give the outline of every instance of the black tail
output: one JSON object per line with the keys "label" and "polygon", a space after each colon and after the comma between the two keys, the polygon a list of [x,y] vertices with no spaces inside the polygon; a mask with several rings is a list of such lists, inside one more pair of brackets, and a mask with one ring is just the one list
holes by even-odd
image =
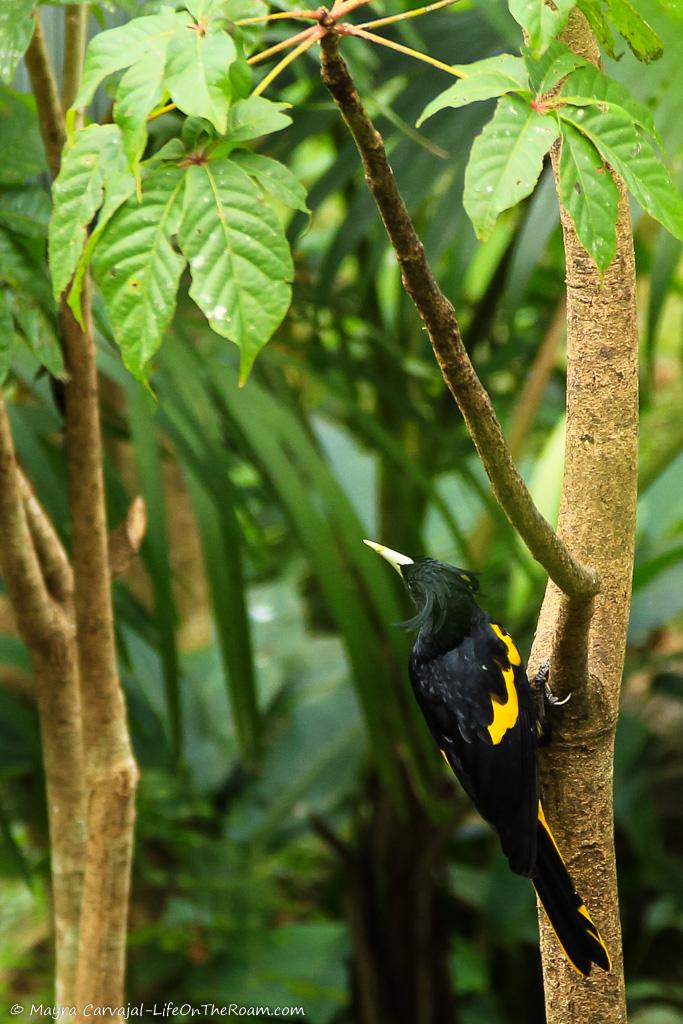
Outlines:
{"label": "black tail", "polygon": [[606,971],[611,970],[611,961],[606,946],[587,909],[576,890],[548,825],[541,805],[539,803],[537,835],[537,869],[532,881],[552,927],[569,963],[580,975],[589,976],[593,964]]}

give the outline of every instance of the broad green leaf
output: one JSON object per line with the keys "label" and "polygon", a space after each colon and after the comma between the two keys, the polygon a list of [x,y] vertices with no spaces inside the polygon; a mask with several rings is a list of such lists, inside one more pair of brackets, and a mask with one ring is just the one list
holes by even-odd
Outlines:
{"label": "broad green leaf", "polygon": [[642,61],[648,62],[660,58],[663,53],[663,45],[661,40],[655,31],[628,0],[606,0],[606,6],[608,14],[614,26],[626,40],[635,56]]}
{"label": "broad green leaf", "polygon": [[284,129],[291,124],[291,118],[282,112],[289,105],[284,103],[275,103],[259,96],[236,102],[230,110],[228,121],[228,133],[230,142],[246,141]]}
{"label": "broad green leaf", "polygon": [[268,13],[268,5],[262,0],[227,0],[222,5],[222,10],[230,25],[230,30],[235,33],[237,39],[242,41],[246,52],[251,52],[263,34],[265,24],[255,24],[235,27],[234,23],[242,19],[261,16]]}
{"label": "broad green leaf", "polygon": [[94,250],[113,215],[136,191],[136,181],[125,160],[119,157],[115,164],[110,164],[107,170],[106,186],[103,205],[98,212],[96,223],[91,230],[77,266],[68,295],[67,302],[78,322],[82,325],[81,295],[84,278]]}
{"label": "broad green leaf", "polygon": [[683,238],[683,200],[671,180],[663,164],[650,144],[638,130],[628,113],[615,104],[606,112],[595,105],[577,108],[565,107],[558,109],[561,119],[572,124],[594,144],[602,156],[623,179],[633,196],[644,209],[678,238]]}
{"label": "broad green leaf", "polygon": [[209,120],[220,134],[225,134],[231,95],[229,69],[237,55],[234,42],[223,29],[210,25],[205,32],[200,32],[197,26],[174,35],[169,41],[165,73],[167,87],[174,102],[184,113]]}
{"label": "broad green leaf", "polygon": [[49,281],[45,271],[43,245],[37,245],[30,240],[8,230],[0,225],[0,283],[7,283],[14,289],[18,288],[32,296],[46,310],[53,311],[53,300]]}
{"label": "broad green leaf", "polygon": [[59,175],[53,187],[53,213],[49,230],[49,258],[54,294],[57,299],[66,288],[75,271],[86,241],[87,229],[102,204],[108,180],[119,181],[127,177],[132,180],[123,151],[121,134],[117,125],[95,125],[86,127],[77,133],[72,144],[65,149]]}
{"label": "broad green leaf", "polygon": [[555,117],[541,115],[517,96],[507,96],[500,100],[493,118],[474,141],[465,174],[464,205],[479,238],[484,240],[489,236],[499,214],[504,210],[513,206],[532,192],[542,169],[544,157],[560,133]]}
{"label": "broad green leaf", "polygon": [[287,166],[274,159],[255,152],[244,150],[240,150],[231,153],[231,160],[247,172],[251,178],[255,179],[262,189],[290,208],[300,210],[305,213],[310,213],[306,201],[307,195],[306,190],[297,177],[291,172]]}
{"label": "broad green leaf", "polygon": [[536,54],[542,52],[564,27],[571,11],[576,4],[576,0],[556,0],[551,6],[543,0],[509,0],[509,7],[511,15],[526,32],[528,36],[530,49]]}
{"label": "broad green leaf", "polygon": [[25,339],[36,358],[54,376],[63,378],[64,372],[63,356],[57,334],[56,323],[30,295],[24,292],[16,292],[13,305],[15,319]]}
{"label": "broad green leaf", "polygon": [[145,366],[158,348],[174,311],[179,279],[186,261],[174,248],[174,238],[179,228],[182,212],[184,173],[180,168],[165,167],[154,171],[143,183],[142,203],[132,196],[110,221],[95,249],[92,261],[93,272],[103,296],[116,341],[121,348],[124,365],[139,379],[145,379]]}
{"label": "broad green leaf", "polygon": [[616,59],[613,34],[603,12],[602,0],[578,0],[577,5],[586,18],[599,43],[610,57]]}
{"label": "broad green leaf", "polygon": [[640,102],[620,83],[604,75],[592,65],[586,65],[570,75],[563,85],[559,95],[563,102],[578,106],[595,105],[606,111],[613,105],[619,106],[639,125],[661,142],[652,113],[649,108]]}
{"label": "broad green leaf", "polygon": [[0,286],[0,388],[4,384],[10,369],[15,338],[13,320],[11,310],[11,299],[8,291]]}
{"label": "broad green leaf", "polygon": [[147,141],[147,117],[161,101],[164,93],[164,57],[162,52],[157,59],[147,58],[134,64],[126,71],[118,85],[113,112],[114,120],[121,130],[123,139],[123,146],[130,168],[135,171],[143,154]]}
{"label": "broad green leaf", "polygon": [[195,165],[188,168],[183,219],[179,234],[180,246],[190,265],[192,280],[190,294],[217,333],[235,342],[241,350],[241,380],[245,381],[258,351],[268,340],[283,318],[289,306],[291,294],[292,261],[284,231],[274,211],[262,202],[258,191],[245,172],[229,161],[216,161],[203,166]]}
{"label": "broad green leaf", "polygon": [[0,162],[0,184],[18,185],[46,170],[45,154],[39,132],[33,97],[17,93],[4,87],[0,87],[0,151],[2,155]]}
{"label": "broad green leaf", "polygon": [[38,185],[28,185],[17,188],[0,188],[0,223],[27,237],[34,238],[45,238],[47,234],[51,210],[51,205],[49,196],[45,189]]}
{"label": "broad green leaf", "polygon": [[8,84],[12,81],[19,61],[28,47],[33,34],[34,26],[32,15],[33,0],[3,0],[0,4],[0,79]]}
{"label": "broad green leaf", "polygon": [[616,222],[618,210],[619,193],[611,173],[590,141],[570,124],[564,124],[562,130],[562,140],[559,189],[561,202],[570,214],[580,242],[601,270],[606,269],[613,260],[616,249]]}
{"label": "broad green leaf", "polygon": [[459,79],[427,104],[417,123],[418,127],[435,113],[447,107],[457,108],[473,102],[497,97],[509,92],[516,92],[528,88],[528,78],[523,59],[507,54],[503,54],[467,65],[454,65],[455,70],[462,72],[464,77]]}
{"label": "broad green leaf", "polygon": [[536,94],[541,95],[550,91],[567,75],[577,68],[586,65],[587,61],[567,48],[562,42],[554,41],[540,57],[535,58],[527,47],[523,48],[524,58],[531,86]]}
{"label": "broad green leaf", "polygon": [[80,107],[88,104],[99,84],[110,74],[144,60],[152,77],[156,76],[157,64],[164,61],[168,42],[174,35],[188,31],[188,26],[192,24],[189,15],[173,13],[167,10],[163,13],[134,18],[122,26],[102,32],[95,36],[88,46],[81,86],[73,106]]}

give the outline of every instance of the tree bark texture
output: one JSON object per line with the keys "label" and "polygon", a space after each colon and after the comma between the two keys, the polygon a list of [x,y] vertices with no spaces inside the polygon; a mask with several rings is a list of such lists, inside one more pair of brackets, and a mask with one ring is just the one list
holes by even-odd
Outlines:
{"label": "tree bark texture", "polygon": [[[60,1005],[107,1007],[123,1005],[125,957],[137,773],[128,731],[125,704],[118,674],[110,583],[111,579],[104,486],[97,368],[89,282],[86,275],[82,297],[83,326],[78,325],[63,296],[60,309],[66,376],[66,449],[69,479],[73,578],[73,599],[68,610],[75,629],[74,679],[79,680],[81,759],[78,771],[84,787],[86,838],[82,895],[77,933],[79,942],[74,994]],[[35,32],[25,58],[37,104],[41,134],[52,176],[58,175],[65,136],[64,116],[38,13],[34,12]],[[67,101],[77,89],[82,69],[86,16],[85,10],[67,13],[67,42],[64,95]],[[25,634],[37,672],[49,672],[49,661],[39,661],[35,638]],[[48,750],[56,723],[47,717],[41,723]],[[46,752],[46,771],[59,772],[57,760],[49,764]],[[83,830],[83,812],[78,822]]]}
{"label": "tree bark texture", "polygon": [[[555,715],[553,740],[542,757],[542,787],[545,810],[574,879],[606,941],[614,964],[610,975],[596,970],[586,982],[567,967],[543,912],[540,917],[547,1023],[558,1024],[579,1020],[599,1024],[623,1024],[626,1014],[613,829],[613,752],[629,614],[634,548],[637,483],[638,408],[638,344],[635,298],[635,265],[628,203],[623,187],[617,225],[617,255],[602,276],[580,244],[565,209],[561,210],[566,260],[568,336],[567,345],[567,423],[564,477],[558,531],[577,559],[597,570],[602,588],[592,603],[569,600],[549,581],[530,660],[532,673],[543,659],[551,657],[551,688],[560,695],[572,692],[570,703]],[[597,63],[597,48],[584,17],[575,13],[563,38],[568,46]]]}
{"label": "tree bark texture", "polygon": [[57,536],[22,478],[17,466],[5,403],[0,400],[0,565],[20,633],[28,649],[35,680],[46,782],[53,888],[53,909],[55,936],[55,999],[59,1006],[74,1005],[85,846],[85,782],[83,774],[83,751],[75,631],[70,614],[71,571]]}

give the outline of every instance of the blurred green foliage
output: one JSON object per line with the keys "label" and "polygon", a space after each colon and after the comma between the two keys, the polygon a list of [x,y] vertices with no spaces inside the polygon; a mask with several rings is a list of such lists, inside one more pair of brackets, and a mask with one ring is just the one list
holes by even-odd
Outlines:
{"label": "blurred green foliage", "polygon": [[[242,392],[237,389],[236,355],[183,304],[154,367],[152,400],[123,371],[102,308],[96,309],[107,443],[107,480],[111,522],[117,523],[135,492],[145,497],[150,521],[139,570],[115,584],[119,652],[135,747],[142,770],[131,925],[130,1000],[303,1005],[313,1024],[354,1020],[348,968],[353,946],[345,915],[347,877],[315,822],[352,844],[367,811],[376,772],[405,812],[407,791],[416,792],[436,821],[443,813],[441,771],[410,701],[404,666],[410,638],[388,626],[406,615],[404,597],[360,541],[375,536],[396,548],[443,557],[484,572],[485,605],[515,630],[523,650],[528,649],[545,581],[493,503],[461,420],[441,381],[420,325],[404,295],[350,141],[319,85],[312,52],[284,78],[280,98],[298,101],[293,128],[269,140],[267,152],[290,165],[308,185],[313,216],[287,215],[297,261],[293,308]],[[635,1024],[683,1023],[683,746],[683,406],[681,245],[634,210],[642,324],[642,475],[633,609],[615,768],[618,863],[629,999]],[[466,342],[507,430],[563,298],[563,261],[556,202],[548,168],[530,201],[501,219],[489,241],[478,244],[461,206],[463,172],[471,141],[491,111],[488,103],[467,108],[432,120],[419,134],[410,126],[442,84],[437,73],[349,42],[344,48],[372,114],[386,136],[396,174],[444,288],[458,308]],[[464,809],[448,843],[448,874],[438,896],[451,941],[450,965],[459,1021],[513,1024],[544,1019],[532,887],[509,873],[489,831]],[[0,803],[2,899],[0,993],[50,998],[46,826],[38,731],[24,652],[5,616],[0,645]],[[10,384],[16,447],[42,501],[69,542],[61,417],[29,346],[24,346]],[[644,71],[627,51],[608,70],[652,107],[673,174],[683,181],[683,136],[679,112],[683,34],[675,13],[648,0],[640,6],[666,43],[664,58]],[[396,27],[396,37],[450,62],[468,62],[503,50],[518,33],[503,4],[481,2]],[[560,488],[564,383],[561,345],[520,448],[521,467],[541,507],[553,515]],[[16,229],[17,181],[0,178],[0,229],[12,244]],[[26,259],[44,260],[44,201],[34,197]],[[22,150],[32,195],[44,180],[41,156],[32,144]],[[179,127],[172,115],[154,122],[152,146],[161,144]],[[5,90],[2,109],[31,107]],[[191,509],[178,529],[181,492]],[[447,790],[455,807],[463,807],[455,784]],[[186,554],[186,531],[201,559]],[[482,542],[482,520],[495,524]]]}

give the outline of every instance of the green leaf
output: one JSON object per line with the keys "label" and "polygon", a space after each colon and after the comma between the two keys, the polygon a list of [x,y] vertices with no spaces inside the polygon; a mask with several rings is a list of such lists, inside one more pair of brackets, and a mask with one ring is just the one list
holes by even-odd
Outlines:
{"label": "green leaf", "polygon": [[541,115],[518,97],[508,95],[500,100],[493,118],[474,141],[465,174],[464,205],[479,238],[485,240],[490,234],[498,216],[502,211],[513,206],[532,192],[542,169],[544,157],[560,132],[555,117]]}
{"label": "green leaf", "polygon": [[578,0],[577,5],[586,18],[593,32],[596,36],[600,44],[610,57],[616,60],[616,54],[614,46],[614,38],[603,12],[602,0]]}
{"label": "green leaf", "polygon": [[53,302],[51,290],[45,274],[44,261],[44,253],[34,244],[0,225],[0,284],[7,283],[13,288],[19,287],[31,293],[45,308],[50,308]]}
{"label": "green leaf", "polygon": [[581,133],[570,125],[564,124],[562,130],[562,144],[560,162],[560,199],[571,217],[580,242],[602,271],[611,264],[616,251],[616,225],[619,195],[614,179],[595,148]]}
{"label": "green leaf", "polygon": [[544,94],[553,89],[561,79],[578,67],[585,66],[587,61],[567,48],[562,42],[554,41],[539,58],[534,58],[528,48],[523,48],[524,59],[532,87],[537,94]]}
{"label": "green leaf", "polygon": [[78,322],[82,325],[81,297],[84,278],[95,247],[113,215],[136,191],[136,183],[131,171],[122,158],[118,157],[116,164],[110,165],[107,169],[106,189],[103,204],[98,213],[96,224],[91,230],[80,258],[69,290],[67,302]]}
{"label": "green leaf", "polygon": [[134,64],[125,72],[118,86],[113,111],[114,120],[121,130],[123,139],[123,148],[131,168],[135,171],[144,152],[148,138],[147,125],[147,117],[161,101],[164,93],[164,62],[162,54],[159,59],[147,58]]}
{"label": "green leaf", "polygon": [[121,348],[124,364],[138,379],[145,380],[145,366],[158,348],[175,309],[176,294],[185,259],[175,251],[173,240],[181,221],[184,174],[180,168],[167,167],[154,170],[144,182],[142,202],[130,198],[112,218],[95,249],[92,264],[94,274],[103,296],[116,341]]}
{"label": "green leaf", "polygon": [[578,106],[595,105],[606,111],[613,105],[619,106],[639,125],[662,144],[651,110],[640,102],[620,83],[604,75],[592,65],[586,65],[570,75],[565,82],[560,92],[560,96],[563,102]]}
{"label": "green leaf", "polygon": [[297,177],[291,172],[287,166],[278,161],[255,152],[244,150],[240,150],[231,153],[231,160],[244,170],[251,178],[255,179],[264,191],[273,196],[285,205],[293,209],[298,209],[305,213],[311,213],[306,202],[307,195],[306,190]]}
{"label": "green leaf", "polygon": [[34,238],[46,238],[50,219],[51,205],[49,196],[45,189],[38,185],[26,185],[25,187],[11,188],[0,188],[0,223],[27,237]]}
{"label": "green leaf", "polygon": [[648,62],[660,58],[663,53],[662,41],[654,30],[628,0],[606,0],[607,11],[614,26],[626,40],[635,56],[642,61]]}
{"label": "green leaf", "polygon": [[89,104],[98,85],[110,74],[144,60],[152,77],[156,76],[156,70],[159,63],[163,65],[169,40],[178,33],[187,31],[192,22],[188,15],[167,11],[162,13],[134,18],[122,26],[97,34],[88,46],[80,89],[74,103],[75,108]]}
{"label": "green leaf", "polygon": [[54,320],[45,311],[27,292],[15,292],[14,316],[27,343],[35,356],[51,375],[58,377],[64,377],[63,357]]}
{"label": "green leaf", "polygon": [[11,365],[15,337],[13,321],[11,310],[11,298],[9,292],[4,288],[0,287],[0,388],[4,384],[10,369]]}
{"label": "green leaf", "polygon": [[671,180],[663,164],[650,144],[638,130],[628,113],[615,104],[605,111],[596,106],[588,106],[579,108],[563,107],[558,111],[562,120],[573,125],[593,143],[603,157],[623,179],[633,196],[644,209],[678,238],[683,238],[683,200]]}
{"label": "green leaf", "polygon": [[215,162],[203,166],[193,165],[188,169],[183,219],[179,235],[180,246],[190,265],[192,280],[190,294],[217,333],[235,342],[241,350],[241,381],[245,381],[258,351],[268,340],[283,318],[290,303],[293,268],[288,244],[282,227],[274,211],[264,204],[257,190],[245,172],[229,161]]}
{"label": "green leaf", "polygon": [[205,118],[210,121],[220,134],[225,134],[231,95],[229,72],[230,65],[236,60],[237,52],[233,41],[225,31],[210,24],[204,33],[198,31],[196,26],[172,36],[169,42],[166,66],[166,85],[174,102],[186,114]]}
{"label": "green leaf", "polygon": [[94,125],[83,129],[76,134],[72,145],[65,148],[59,175],[54,184],[53,195],[54,208],[49,230],[49,259],[55,298],[59,297],[68,285],[76,269],[86,241],[88,226],[102,204],[108,181],[132,180],[123,151],[121,133],[117,125]]}
{"label": "green leaf", "polygon": [[543,0],[509,0],[509,7],[511,15],[527,33],[531,51],[536,54],[540,54],[565,26],[571,11],[576,4],[576,0],[555,0],[552,7]]}
{"label": "green leaf", "polygon": [[268,5],[262,0],[227,0],[222,5],[222,10],[230,25],[230,29],[243,44],[246,52],[250,52],[257,44],[263,33],[265,24],[255,24],[235,27],[234,22],[251,17],[258,17],[268,13]]}
{"label": "green leaf", "polygon": [[20,94],[8,89],[0,87],[0,150],[2,157],[0,164],[0,184],[18,185],[46,170],[45,154],[39,132],[34,99],[30,96]]}
{"label": "green leaf", "polygon": [[0,79],[8,84],[12,81],[19,61],[26,50],[32,38],[34,27],[32,16],[33,0],[3,0],[0,4]]}
{"label": "green leaf", "polygon": [[428,103],[417,122],[418,127],[435,113],[447,107],[457,108],[473,102],[497,97],[509,92],[515,92],[528,88],[528,79],[524,62],[521,58],[505,54],[466,65],[454,65],[455,70],[462,72],[464,77],[457,81]]}
{"label": "green leaf", "polygon": [[291,117],[281,112],[290,105],[283,103],[275,103],[259,96],[237,101],[230,110],[228,122],[228,133],[230,142],[246,141],[284,129],[291,124]]}

